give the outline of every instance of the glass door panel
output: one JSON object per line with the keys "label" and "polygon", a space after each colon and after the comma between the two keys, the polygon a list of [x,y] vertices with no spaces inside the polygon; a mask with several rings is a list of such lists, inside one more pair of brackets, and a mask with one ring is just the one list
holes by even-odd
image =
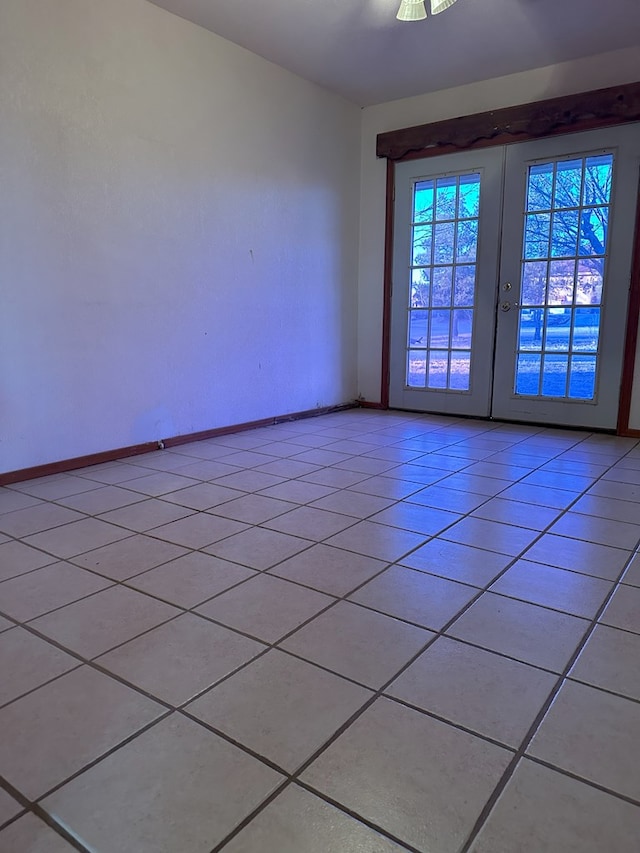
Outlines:
{"label": "glass door panel", "polygon": [[[621,127],[509,146],[506,163],[503,238],[492,415],[499,418],[528,420],[589,427],[614,428],[616,424],[638,178],[637,146],[640,141],[639,125]],[[609,148],[594,147],[609,142]]]}
{"label": "glass door panel", "polygon": [[390,399],[393,406],[423,410],[441,410],[461,414],[487,415],[489,411],[491,371],[487,369],[487,350],[492,351],[495,317],[494,307],[497,270],[499,230],[495,226],[500,214],[501,181],[503,152],[494,150],[472,154],[460,154],[439,158],[432,173],[425,171],[425,165],[435,166],[435,162],[400,164],[397,169],[396,220],[398,235],[394,257],[394,276]]}

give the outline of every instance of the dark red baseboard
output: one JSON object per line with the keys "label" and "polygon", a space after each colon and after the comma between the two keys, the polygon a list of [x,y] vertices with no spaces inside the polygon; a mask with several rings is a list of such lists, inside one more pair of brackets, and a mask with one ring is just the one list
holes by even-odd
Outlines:
{"label": "dark red baseboard", "polygon": [[0,486],[3,486],[112,461],[142,454],[169,447],[173,447],[192,442],[253,429],[322,415],[367,405],[357,401],[338,405],[319,408],[238,424],[168,438],[158,442],[148,442],[82,456],[0,474]]}
{"label": "dark red baseboard", "polygon": [[362,401],[358,401],[361,408],[380,410],[385,410],[389,408],[380,402],[373,402],[361,400]]}

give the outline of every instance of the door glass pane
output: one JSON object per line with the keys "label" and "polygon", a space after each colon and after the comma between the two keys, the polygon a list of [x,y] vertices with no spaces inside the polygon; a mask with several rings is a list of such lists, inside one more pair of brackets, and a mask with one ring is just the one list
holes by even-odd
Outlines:
{"label": "door glass pane", "polygon": [[578,351],[595,353],[598,351],[600,322],[600,308],[576,308],[574,314],[573,337],[573,351],[580,352]]}
{"label": "door glass pane", "polygon": [[545,258],[549,256],[549,242],[551,218],[549,213],[535,213],[526,216],[525,227],[525,245],[524,258],[528,259]]}
{"label": "door glass pane", "polygon": [[542,382],[542,396],[562,397],[566,396],[566,391],[568,367],[568,357],[565,355],[545,354],[543,361]]}
{"label": "door glass pane", "polygon": [[448,376],[448,354],[437,351],[431,351],[429,354],[429,363],[428,386],[432,389],[445,389],[449,386],[447,382]]}
{"label": "door glass pane", "polygon": [[596,376],[596,356],[581,356],[577,355],[572,357],[571,362],[571,369],[569,387],[569,398],[589,400],[594,397]]}
{"label": "door glass pane", "polygon": [[539,389],[541,370],[541,356],[538,354],[519,353],[516,368],[516,393],[529,396],[538,395]]}
{"label": "door glass pane", "polygon": [[450,388],[463,391],[468,391],[470,387],[470,367],[471,353],[468,351],[455,351],[451,353],[450,376]]}
{"label": "door glass pane", "polygon": [[592,400],[596,393],[600,336],[599,331],[605,267],[607,260],[607,238],[614,157],[611,153],[533,165],[529,168],[522,254],[518,339],[514,390],[516,395]]}
{"label": "door glass pane", "polygon": [[480,200],[480,173],[472,173],[446,176],[433,181],[419,181],[414,184],[412,220],[411,284],[408,304],[406,386],[412,388],[436,389],[440,391],[469,392],[471,387],[471,357],[477,281],[476,265]]}
{"label": "door glass pane", "polygon": [[407,357],[407,385],[410,387],[424,388],[426,384],[426,351],[409,350]]}

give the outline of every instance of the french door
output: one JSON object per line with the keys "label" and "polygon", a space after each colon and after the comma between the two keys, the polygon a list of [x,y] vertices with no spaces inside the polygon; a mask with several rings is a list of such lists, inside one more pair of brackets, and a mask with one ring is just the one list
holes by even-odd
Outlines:
{"label": "french door", "polygon": [[401,163],[396,169],[391,339],[390,404],[397,408],[606,429],[616,427],[637,199],[640,156],[640,124],[631,125]]}

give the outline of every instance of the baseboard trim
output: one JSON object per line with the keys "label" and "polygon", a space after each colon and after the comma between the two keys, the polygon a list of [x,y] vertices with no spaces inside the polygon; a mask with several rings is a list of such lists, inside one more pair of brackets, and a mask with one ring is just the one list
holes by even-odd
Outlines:
{"label": "baseboard trim", "polygon": [[626,428],[627,429],[622,429],[617,432],[617,435],[624,437],[640,438],[640,429]]}
{"label": "baseboard trim", "polygon": [[381,402],[373,402],[362,400],[358,401],[360,408],[379,410],[387,410],[388,406],[385,405]]}
{"label": "baseboard trim", "polygon": [[166,448],[179,446],[187,443],[214,438],[224,435],[233,434],[262,427],[275,425],[283,423],[305,419],[359,407],[357,401],[348,403],[297,412],[289,414],[236,424],[208,430],[186,434],[164,439],[163,443]]}
{"label": "baseboard trim", "polygon": [[0,487],[20,482],[109,462],[119,459],[144,454],[158,449],[158,442],[143,443],[68,459],[12,471],[0,474]]}
{"label": "baseboard trim", "polygon": [[157,442],[148,442],[40,465],[7,472],[0,474],[0,486],[4,486],[113,461],[167,448],[262,427],[304,419],[359,407],[362,403],[357,401],[342,404],[312,409],[279,416],[170,437]]}

